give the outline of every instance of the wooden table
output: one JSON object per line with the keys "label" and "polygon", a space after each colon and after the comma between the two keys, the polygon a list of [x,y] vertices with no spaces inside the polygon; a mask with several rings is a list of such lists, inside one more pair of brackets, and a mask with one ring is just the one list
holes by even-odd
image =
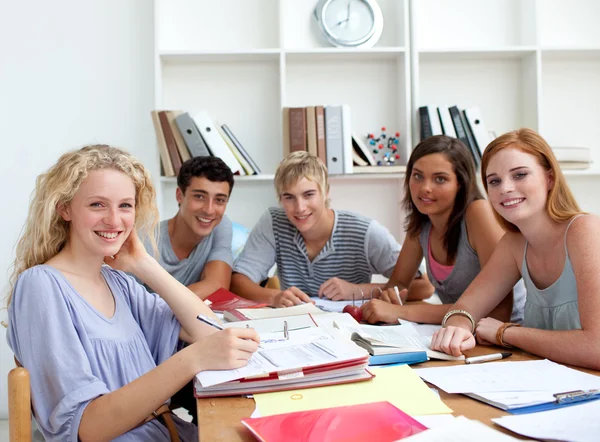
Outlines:
{"label": "wooden table", "polygon": [[[209,441],[213,442],[224,441],[230,442],[245,441],[251,442],[256,440],[252,435],[240,422],[242,418],[250,417],[255,408],[255,403],[253,399],[238,397],[198,399],[199,441],[204,442]],[[503,428],[492,423],[491,419],[507,415],[508,413],[484,403],[459,394],[448,394],[439,389],[441,399],[453,410],[453,415],[457,416],[462,415],[468,418],[478,420],[497,430],[522,439],[526,439],[508,431]],[[512,349],[513,356],[503,361],[513,361],[536,360],[541,358],[517,349]],[[466,356],[474,356],[500,352],[499,347],[479,346],[468,352]],[[463,364],[459,361],[439,361],[435,360],[413,366],[419,368]],[[589,373],[600,375],[600,373],[589,370],[581,370]]]}

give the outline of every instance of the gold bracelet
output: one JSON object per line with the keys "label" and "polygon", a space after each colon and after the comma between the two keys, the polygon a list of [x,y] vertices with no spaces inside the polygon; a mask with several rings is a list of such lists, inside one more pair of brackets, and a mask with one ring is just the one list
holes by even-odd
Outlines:
{"label": "gold bracelet", "polygon": [[451,316],[456,315],[460,315],[464,316],[470,320],[471,324],[471,333],[474,334],[475,330],[475,321],[472,315],[468,312],[464,310],[460,309],[455,309],[447,312],[443,318],[441,325],[443,327],[445,327],[447,321]]}
{"label": "gold bracelet", "polygon": [[511,327],[518,327],[522,326],[520,324],[507,322],[508,323],[505,323],[497,330],[496,337],[497,344],[506,348],[513,348],[513,345],[508,344],[504,342],[503,337],[506,330],[507,329]]}

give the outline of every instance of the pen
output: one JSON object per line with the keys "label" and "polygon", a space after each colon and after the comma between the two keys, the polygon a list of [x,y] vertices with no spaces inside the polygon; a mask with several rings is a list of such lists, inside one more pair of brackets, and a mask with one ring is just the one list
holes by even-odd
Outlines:
{"label": "pen", "polygon": [[403,303],[401,299],[399,290],[397,286],[395,286],[393,287],[399,304],[400,306],[401,304],[402,307]]}
{"label": "pen", "polygon": [[284,325],[283,329],[284,337],[286,340],[289,339],[288,325],[287,321],[284,321]]}
{"label": "pen", "polygon": [[[204,315],[199,314],[197,317],[198,320],[219,330],[224,330],[224,327],[223,327],[219,324],[210,318]],[[259,342],[258,346],[259,348],[263,348]],[[249,328],[248,324],[246,324],[246,328]]]}
{"label": "pen", "polygon": [[509,352],[505,352],[507,353],[497,353],[480,356],[471,357],[465,359],[465,363],[468,364],[478,363],[504,359],[511,356],[513,354]]}

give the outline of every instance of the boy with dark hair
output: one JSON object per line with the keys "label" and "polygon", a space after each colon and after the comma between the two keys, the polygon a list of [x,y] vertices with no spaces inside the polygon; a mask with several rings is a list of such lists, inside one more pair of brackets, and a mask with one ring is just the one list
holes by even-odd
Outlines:
{"label": "boy with dark hair", "polygon": [[221,287],[229,289],[231,277],[232,261],[232,225],[230,219],[224,214],[234,184],[233,175],[229,168],[219,157],[195,157],[185,162],[181,167],[177,180],[176,198],[180,208],[174,218],[160,222],[158,239],[159,263],[174,277],[203,299]]}

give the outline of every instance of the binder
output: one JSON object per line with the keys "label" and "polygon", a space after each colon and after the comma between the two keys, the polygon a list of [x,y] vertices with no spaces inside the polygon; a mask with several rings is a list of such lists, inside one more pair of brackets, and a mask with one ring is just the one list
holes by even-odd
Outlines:
{"label": "binder", "polygon": [[468,125],[473,135],[475,141],[479,156],[481,158],[482,153],[492,140],[486,127],[481,118],[481,110],[476,106],[465,108],[464,113]]}
{"label": "binder", "polygon": [[351,109],[349,105],[342,105],[342,136],[343,158],[343,174],[353,174],[353,161],[352,154],[353,150],[351,126]]}
{"label": "binder", "polygon": [[199,131],[189,113],[185,112],[175,118],[175,121],[178,128],[192,157],[203,156],[211,156],[211,153],[203,139]]}
{"label": "binder", "polygon": [[481,155],[478,149],[472,132],[467,120],[464,110],[463,109],[460,113],[461,120],[467,137],[468,142],[468,146],[471,152],[473,159],[475,163],[476,167],[479,167],[481,160]]}
{"label": "binder", "polygon": [[290,149],[291,152],[298,151],[307,151],[307,141],[306,118],[306,108],[289,108],[289,127]]}
{"label": "binder", "polygon": [[449,111],[449,107],[444,105],[445,106],[439,106],[437,110],[438,114],[442,127],[443,134],[452,137],[456,138],[456,132],[454,126],[452,122],[452,118]]}
{"label": "binder", "polygon": [[427,106],[423,106],[419,108],[420,132],[420,141],[422,141],[431,136],[432,136],[432,130],[431,123]]}
{"label": "binder", "polygon": [[374,376],[367,370],[368,352],[349,341],[337,339],[320,328],[311,327],[285,332],[280,330],[266,333],[260,333],[261,347],[251,358],[246,366],[232,370],[209,370],[198,373],[195,378],[195,392],[197,397],[207,397],[226,396],[285,390],[371,380]]}
{"label": "binder", "polygon": [[318,155],[317,146],[317,137],[316,114],[316,106],[306,106],[306,127],[307,147],[307,151],[311,154],[316,156]]}
{"label": "binder", "polygon": [[209,305],[212,310],[216,312],[223,312],[240,308],[257,308],[266,307],[267,303],[259,303],[239,296],[223,288],[219,288],[205,299],[211,302]]}
{"label": "binder", "polygon": [[178,150],[181,157],[183,163],[191,158],[191,154],[182,136],[180,131],[176,125],[175,118],[183,112],[180,111],[167,111],[166,113],[171,130]]}
{"label": "binder", "polygon": [[463,124],[460,114],[460,112],[457,106],[450,106],[449,110],[454,128],[456,132],[456,137],[465,144],[466,148],[469,149],[469,143]]}
{"label": "binder", "polygon": [[159,111],[154,110],[150,112],[155,131],[157,143],[159,148],[159,152],[162,166],[163,176],[175,176],[174,168],[169,155],[166,144],[158,113]]}
{"label": "binder", "polygon": [[431,106],[427,106],[428,113],[431,126],[431,131],[433,136],[438,135],[443,135],[441,123],[437,110],[437,106],[433,106],[429,105]]}
{"label": "binder", "polygon": [[317,154],[323,163],[323,164],[327,164],[326,144],[325,123],[324,106],[315,106],[316,124],[317,148]]}
{"label": "binder", "polygon": [[170,125],[168,119],[166,111],[159,111],[158,114],[159,122],[161,126],[169,157],[173,166],[175,176],[176,174],[177,176],[182,165],[182,160]]}
{"label": "binder", "polygon": [[246,175],[242,168],[225,142],[219,134],[213,121],[209,116],[206,111],[200,111],[192,117],[202,137],[214,156],[221,158],[231,170],[235,174]]}
{"label": "binder", "polygon": [[224,131],[222,127],[217,124],[215,126],[221,137],[225,142],[227,146],[241,166],[246,175],[254,175],[254,171],[250,165],[241,154],[233,142]]}
{"label": "binder", "polygon": [[342,117],[342,106],[325,106],[325,124],[327,159],[327,163],[326,164],[330,175],[343,174],[344,172],[343,153],[343,143],[342,126],[343,122]]}

